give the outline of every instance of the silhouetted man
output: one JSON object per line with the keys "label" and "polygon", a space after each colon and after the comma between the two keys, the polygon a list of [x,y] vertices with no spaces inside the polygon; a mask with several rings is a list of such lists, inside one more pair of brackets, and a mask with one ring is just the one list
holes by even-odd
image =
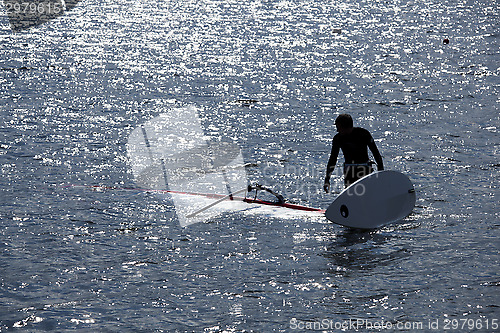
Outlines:
{"label": "silhouetted man", "polygon": [[369,131],[359,127],[353,127],[353,121],[351,116],[347,114],[341,114],[336,118],[335,123],[338,132],[334,137],[332,141],[332,147],[330,157],[327,166],[326,175],[324,183],[324,189],[328,194],[330,186],[330,177],[334,170],[337,161],[339,150],[342,150],[345,159],[344,168],[344,176],[345,188],[359,179],[373,172],[372,164],[369,160],[367,148],[370,148],[376,162],[378,171],[383,170],[383,163],[382,158],[374,141]]}

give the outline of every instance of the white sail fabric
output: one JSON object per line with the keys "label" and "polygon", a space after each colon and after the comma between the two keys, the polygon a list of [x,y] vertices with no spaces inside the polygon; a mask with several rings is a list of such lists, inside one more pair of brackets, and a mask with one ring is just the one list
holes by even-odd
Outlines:
{"label": "white sail fabric", "polygon": [[159,195],[170,195],[173,200],[180,225],[184,227],[194,223],[202,222],[231,207],[231,201],[192,215],[218,198],[209,198],[209,194],[228,195],[247,186],[246,176],[243,159],[240,149],[231,142],[223,141],[206,141],[196,107],[189,106],[182,108],[174,108],[165,113],[158,116],[133,130],[128,141],[128,155],[132,172],[139,187],[154,190],[169,190],[168,194],[163,193]]}

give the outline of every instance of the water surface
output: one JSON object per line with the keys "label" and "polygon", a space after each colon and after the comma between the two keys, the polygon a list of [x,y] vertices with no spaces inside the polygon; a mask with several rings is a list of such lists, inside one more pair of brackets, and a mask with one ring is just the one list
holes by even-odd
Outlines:
{"label": "water surface", "polygon": [[[54,21],[13,35],[4,17],[0,33],[0,332],[21,328],[31,331],[57,330],[203,332],[283,332],[320,322],[340,323],[356,318],[395,325],[421,323],[424,330],[437,320],[441,331],[448,320],[473,319],[476,330],[490,332],[492,321],[499,318],[499,222],[498,203],[499,159],[498,64],[499,16],[496,4],[485,1],[331,1],[211,1],[101,2],[88,0]],[[412,214],[401,223],[369,232],[357,232],[333,225],[322,218],[284,217],[228,212],[206,223],[180,228],[172,205],[147,192],[117,190],[94,190],[66,185],[98,185],[132,189],[135,185],[126,157],[126,142],[133,129],[168,109],[188,105],[198,106],[207,137],[231,139],[242,149],[250,182],[270,185],[293,202],[326,208],[335,196],[321,191],[336,115],[350,112],[356,124],[372,131],[387,168],[407,172],[417,188],[417,204]],[[331,181],[337,191],[341,189],[342,179],[338,175]]]}

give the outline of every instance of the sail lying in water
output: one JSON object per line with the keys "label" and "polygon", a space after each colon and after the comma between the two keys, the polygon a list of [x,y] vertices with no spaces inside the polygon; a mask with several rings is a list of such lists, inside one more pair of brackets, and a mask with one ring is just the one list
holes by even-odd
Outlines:
{"label": "sail lying in water", "polygon": [[[206,139],[198,115],[198,111],[194,106],[179,108],[174,108],[165,113],[158,116],[133,130],[128,141],[128,155],[132,172],[139,187],[154,190],[167,190],[158,195],[169,195],[173,200],[180,225],[184,227],[194,223],[202,222],[220,213],[221,205],[210,209],[202,209],[213,201],[215,194],[219,198],[227,195],[231,199],[231,193],[247,188],[247,181],[241,149],[231,142],[221,140],[211,141]],[[231,200],[222,206],[226,209],[231,209]]]}

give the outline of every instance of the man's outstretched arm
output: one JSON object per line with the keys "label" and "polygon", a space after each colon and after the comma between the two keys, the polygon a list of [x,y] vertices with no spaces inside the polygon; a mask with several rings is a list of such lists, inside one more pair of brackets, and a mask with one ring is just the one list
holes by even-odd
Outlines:
{"label": "man's outstretched arm", "polygon": [[373,155],[377,165],[377,170],[379,171],[384,170],[383,161],[380,153],[373,139],[372,139],[369,145],[368,146]]}
{"label": "man's outstretched arm", "polygon": [[333,142],[332,143],[332,147],[329,160],[327,166],[326,171],[326,175],[324,183],[324,188],[325,192],[329,193],[330,183],[330,178],[335,168],[337,161],[339,151],[339,147]]}

